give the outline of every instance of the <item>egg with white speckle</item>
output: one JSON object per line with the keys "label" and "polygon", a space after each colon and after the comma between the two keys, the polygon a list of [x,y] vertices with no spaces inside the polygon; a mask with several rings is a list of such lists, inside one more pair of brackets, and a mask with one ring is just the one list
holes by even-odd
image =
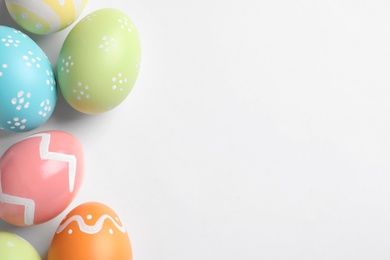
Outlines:
{"label": "egg with white speckle", "polygon": [[55,233],[48,251],[48,260],[84,260],[88,259],[115,260],[132,260],[132,249],[128,233],[119,217],[111,208],[104,204],[97,202],[87,202],[78,206],[68,213],[66,217],[62,220]]}
{"label": "egg with white speckle", "polygon": [[65,40],[61,49],[57,65],[58,85],[66,101],[75,109],[83,113],[90,114],[98,114],[103,113],[112,109],[119,105],[129,94],[135,83],[139,72],[141,55],[140,39],[137,31],[133,23],[127,15],[119,10],[108,8],[95,11],[88,15],[75,25]]}
{"label": "egg with white speckle", "polygon": [[83,10],[88,0],[30,0],[26,1],[16,0],[5,0],[8,11],[15,22],[28,31],[37,34],[50,34],[61,30],[67,27],[77,19]]}
{"label": "egg with white speckle", "polygon": [[40,256],[33,246],[27,241],[19,236],[15,234],[7,232],[0,232],[0,260],[14,260],[18,259],[29,260],[41,260]]}
{"label": "egg with white speckle", "polygon": [[53,69],[48,58],[39,46],[30,38],[25,34],[13,28],[4,26],[0,26],[0,129],[13,132],[22,132],[29,131],[36,128],[46,122],[51,115],[55,107],[57,96],[56,83]]}

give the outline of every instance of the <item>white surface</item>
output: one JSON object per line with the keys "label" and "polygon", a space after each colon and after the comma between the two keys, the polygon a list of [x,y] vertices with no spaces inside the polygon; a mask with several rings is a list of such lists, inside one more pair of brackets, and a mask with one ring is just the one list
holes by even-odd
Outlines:
{"label": "white surface", "polygon": [[[292,259],[390,259],[390,134],[390,1],[306,0],[290,1],[234,0],[163,1],[91,0],[82,15],[103,7],[114,7],[125,11],[137,25],[142,40],[143,58],[139,78],[130,96],[115,110],[99,116],[82,115],[71,109],[61,98],[52,118],[42,127],[26,134],[0,133],[0,149],[3,153],[11,144],[34,132],[52,129],[68,131],[78,137],[84,145],[86,157],[86,179],[78,196],[66,212],[83,201],[97,200],[111,206],[121,217],[131,235],[135,260]],[[0,221],[0,229],[18,233],[27,239],[45,256],[53,233],[63,215],[41,226],[18,228]],[[55,64],[60,47],[68,30],[49,36],[33,36]],[[16,26],[8,17],[2,0],[0,4],[0,20],[2,24]]]}

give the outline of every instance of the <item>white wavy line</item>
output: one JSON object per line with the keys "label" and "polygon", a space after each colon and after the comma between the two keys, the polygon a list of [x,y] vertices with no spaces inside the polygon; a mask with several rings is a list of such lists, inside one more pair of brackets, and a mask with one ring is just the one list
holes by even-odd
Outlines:
{"label": "white wavy line", "polygon": [[103,214],[97,221],[94,225],[87,225],[84,221],[83,217],[79,215],[75,215],[67,219],[65,223],[59,226],[56,232],[58,234],[62,232],[71,222],[76,221],[79,227],[80,231],[81,231],[88,234],[94,234],[100,232],[103,227],[104,221],[107,219],[111,220],[117,229],[123,233],[125,233],[126,229],[122,226],[117,223],[112,217],[106,214]]}
{"label": "white wavy line", "polygon": [[1,170],[0,173],[0,201],[4,203],[14,204],[19,205],[21,205],[25,207],[24,216],[24,223],[27,225],[32,225],[34,222],[35,204],[34,200],[6,194],[4,194],[2,190],[1,175]]}
{"label": "white wavy line", "polygon": [[9,3],[17,5],[27,9],[28,10],[34,13],[43,19],[49,24],[50,28],[50,32],[53,32],[58,31],[61,26],[61,22],[59,17],[49,6],[44,3],[40,1],[22,0],[6,0],[7,5]]}
{"label": "white wavy line", "polygon": [[67,162],[68,164],[68,170],[69,190],[71,192],[73,192],[75,182],[76,172],[76,168],[77,160],[75,156],[75,155],[64,154],[62,153],[50,152],[49,149],[51,135],[46,133],[39,133],[41,134],[36,134],[29,137],[27,138],[40,137],[41,137],[40,150],[40,155],[41,159],[53,160]]}

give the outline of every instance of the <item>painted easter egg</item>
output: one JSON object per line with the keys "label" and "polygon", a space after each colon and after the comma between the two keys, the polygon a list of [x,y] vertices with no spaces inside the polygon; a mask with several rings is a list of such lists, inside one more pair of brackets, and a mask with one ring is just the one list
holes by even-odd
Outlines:
{"label": "painted easter egg", "polygon": [[14,260],[18,259],[29,260],[41,260],[40,256],[33,246],[27,241],[19,236],[15,234],[7,232],[0,232],[0,260]]}
{"label": "painted easter egg", "polygon": [[115,212],[107,206],[98,202],[87,202],[76,207],[63,219],[55,233],[50,246],[48,254],[48,260],[75,260],[96,259],[107,260],[111,259],[120,260],[132,260],[132,248],[128,234],[123,224]]}
{"label": "painted easter egg", "polygon": [[0,129],[17,132],[29,131],[45,123],[51,115],[56,104],[57,95],[56,92],[56,84],[53,70],[49,60],[45,54],[33,40],[23,33],[10,27],[0,26]]}
{"label": "painted easter egg", "polygon": [[15,0],[5,0],[7,8],[11,16],[15,21],[17,23],[27,31],[37,34],[48,34],[57,32],[67,27],[75,21],[79,17],[88,0],[31,0],[27,1]]}
{"label": "painted easter egg", "polygon": [[127,15],[121,11],[115,9],[105,8],[94,12],[88,15],[75,25],[65,40],[60,53],[57,66],[58,84],[65,99],[72,107],[81,112],[88,114],[99,114],[110,110],[117,106],[127,97],[134,85],[139,71],[141,52],[139,35],[133,23]]}
{"label": "painted easter egg", "polygon": [[48,131],[32,135],[10,147],[0,159],[0,218],[11,224],[22,226],[38,224],[45,222],[55,217],[66,209],[80,189],[84,172],[83,151],[81,144],[74,136],[68,133],[60,131]]}

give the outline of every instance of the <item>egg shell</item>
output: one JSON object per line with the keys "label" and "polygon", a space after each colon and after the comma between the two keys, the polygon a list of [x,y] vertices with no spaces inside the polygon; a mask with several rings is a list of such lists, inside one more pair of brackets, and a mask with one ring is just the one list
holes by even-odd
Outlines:
{"label": "egg shell", "polygon": [[27,241],[19,236],[15,234],[7,232],[0,232],[0,260],[16,260],[20,259],[27,260],[41,260],[40,256],[33,246]]}
{"label": "egg shell", "polygon": [[86,202],[73,209],[61,222],[52,240],[48,254],[48,260],[84,260],[88,259],[101,260],[132,260],[132,248],[128,234],[117,214],[109,207],[104,204],[97,202]]}
{"label": "egg shell", "polygon": [[56,83],[53,69],[48,58],[38,45],[30,38],[23,33],[15,29],[4,26],[0,26],[0,129],[15,132],[23,132],[32,130],[45,123],[51,115],[55,107],[57,98],[56,87]]}
{"label": "egg shell", "polygon": [[0,159],[0,218],[11,224],[22,226],[38,224],[45,222],[55,217],[66,209],[80,189],[84,173],[84,167],[83,150],[79,141],[72,135],[68,133],[60,131],[48,131],[32,135],[10,147]]}
{"label": "egg shell", "polygon": [[48,34],[57,32],[67,27],[77,19],[83,10],[88,0],[60,0],[56,1],[50,0],[31,0],[27,1],[19,0],[5,0],[8,11],[15,22],[28,31],[37,34]]}
{"label": "egg shell", "polygon": [[140,67],[141,51],[139,35],[133,23],[127,15],[121,11],[110,8],[105,8],[91,13],[84,18],[74,26],[65,40],[60,52],[57,67],[58,83],[61,91],[65,99],[72,107],[81,112],[88,114],[99,114],[110,110],[117,106],[127,97],[136,81]]}

